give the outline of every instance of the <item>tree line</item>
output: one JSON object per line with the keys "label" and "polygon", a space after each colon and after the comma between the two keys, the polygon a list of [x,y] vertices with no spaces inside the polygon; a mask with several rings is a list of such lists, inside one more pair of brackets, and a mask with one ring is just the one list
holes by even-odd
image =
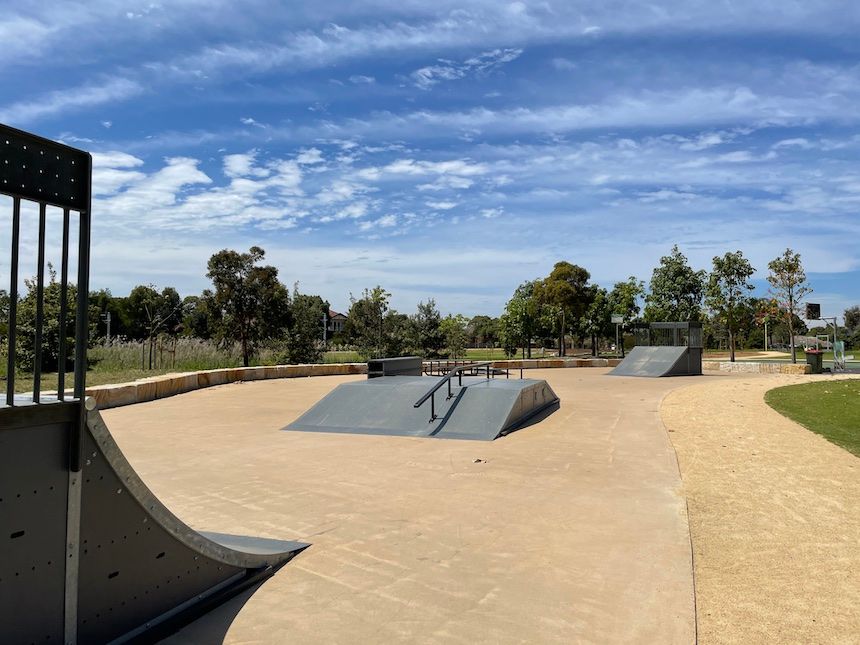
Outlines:
{"label": "tree line", "polygon": [[[391,308],[391,293],[378,285],[351,297],[345,329],[327,341],[353,348],[363,358],[416,354],[429,358],[462,358],[467,347],[501,347],[509,357],[519,352],[530,358],[533,346],[553,346],[564,356],[570,346],[589,349],[595,355],[615,341],[617,319],[623,332],[642,324],[659,321],[703,321],[705,347],[726,347],[734,360],[736,348],[763,347],[766,328],[769,343],[790,345],[794,357],[794,336],[808,331],[800,317],[802,301],[811,291],[799,254],[789,249],[768,264],[769,296],[751,297],[754,269],[740,250],[713,257],[711,271],[694,270],[676,245],[653,270],[648,286],[633,275],[607,289],[593,282],[587,269],[566,261],[557,262],[548,276],[519,284],[498,317],[480,315],[469,318],[459,314],[442,315],[433,298],[420,302],[410,315]],[[278,363],[318,363],[327,347],[324,333],[330,305],[321,295],[301,293],[297,282],[290,291],[280,280],[277,268],[264,264],[265,250],[255,246],[245,252],[223,249],[209,258],[206,275],[212,287],[183,299],[175,288],[138,285],[122,298],[104,289],[89,294],[91,339],[104,339],[110,317],[110,336],[149,343],[151,366],[152,339],[160,335],[191,337],[239,346],[244,366],[264,347],[275,347]],[[59,329],[60,287],[50,266],[45,287],[42,371],[57,370],[60,336],[65,334],[70,357],[73,353],[76,286],[69,285],[66,329]],[[33,368],[36,297],[35,280],[25,280],[25,292],[18,302],[18,369],[29,372]],[[843,336],[850,346],[860,346],[860,305],[846,309]],[[6,345],[9,295],[0,290],[0,332]]]}
{"label": "tree line", "polygon": [[[650,322],[703,322],[705,348],[721,348],[724,344],[734,362],[736,349],[784,345],[791,349],[792,359],[796,361],[795,336],[809,332],[801,317],[804,300],[812,292],[799,254],[789,248],[767,264],[769,292],[765,298],[752,296],[755,269],[740,250],[713,257],[711,270],[694,270],[676,244],[653,270],[647,290],[644,281],[632,276],[608,289],[590,282],[590,274],[585,268],[565,261],[556,263],[548,276],[522,283],[514,292],[500,319],[500,339],[508,352],[520,347],[528,356],[533,343],[556,343],[560,355],[565,354],[568,337],[579,347],[589,346],[595,356],[603,346],[612,344],[617,331],[613,317],[623,331]],[[845,310],[843,336],[850,346],[860,346],[860,306]]]}

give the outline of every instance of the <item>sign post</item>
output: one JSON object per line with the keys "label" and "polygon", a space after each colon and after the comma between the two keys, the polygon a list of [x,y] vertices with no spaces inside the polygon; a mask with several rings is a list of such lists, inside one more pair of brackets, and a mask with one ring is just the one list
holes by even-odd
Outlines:
{"label": "sign post", "polygon": [[620,331],[620,326],[624,321],[623,315],[617,314],[611,314],[611,321],[616,327],[616,356],[620,355],[619,354],[619,350],[620,348],[623,354],[623,350],[620,345],[620,336],[619,329]]}

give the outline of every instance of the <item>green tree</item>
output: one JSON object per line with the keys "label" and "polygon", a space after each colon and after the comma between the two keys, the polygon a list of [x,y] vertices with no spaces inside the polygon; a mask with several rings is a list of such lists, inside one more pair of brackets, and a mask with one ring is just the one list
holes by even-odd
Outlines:
{"label": "green tree", "polygon": [[249,366],[251,358],[256,352],[263,341],[274,338],[280,338],[284,333],[289,317],[289,293],[279,279],[276,267],[257,265],[266,256],[263,248],[252,246],[246,254],[224,248],[209,259],[207,276],[213,283],[212,305],[215,309],[216,335],[223,342],[239,341],[241,348],[244,366]]}
{"label": "green tree", "polygon": [[845,327],[845,334],[847,343],[847,347],[854,349],[860,348],[860,306],[855,305],[845,310],[843,323]]}
{"label": "green tree", "polygon": [[860,306],[856,305],[845,309],[843,316],[843,324],[848,333],[852,334],[860,329]]}
{"label": "green tree", "polygon": [[589,289],[588,282],[590,278],[589,272],[584,268],[565,261],[555,263],[550,275],[535,284],[535,296],[539,303],[552,306],[545,314],[552,316],[553,320],[546,321],[549,326],[557,332],[559,355],[564,357],[566,348],[565,337],[568,328],[576,328],[588,309],[593,292]]}
{"label": "green tree", "polygon": [[767,279],[771,286],[770,292],[777,302],[785,323],[787,325],[793,364],[797,361],[795,341],[795,318],[800,316],[800,300],[813,291],[807,281],[800,254],[787,247],[782,255],[769,262],[768,267],[770,272]]}
{"label": "green tree", "polygon": [[183,299],[182,308],[183,319],[182,326],[184,335],[195,338],[204,339],[209,339],[213,337],[215,331],[211,313],[213,294],[208,288],[199,296],[188,296]]}
{"label": "green tree", "polygon": [[477,315],[470,320],[467,328],[468,342],[473,346],[495,346],[499,338],[499,320],[485,315]]}
{"label": "green tree", "polygon": [[383,357],[387,346],[385,318],[389,310],[389,300],[391,294],[378,285],[372,289],[364,289],[361,299],[350,296],[351,304],[346,325],[346,333],[351,343],[355,345],[358,352],[364,359],[377,358]]}
{"label": "green tree", "polygon": [[6,343],[8,332],[8,326],[10,302],[10,297],[7,291],[0,289],[0,338]]}
{"label": "green tree", "polygon": [[[640,300],[645,294],[644,282],[638,279],[634,276],[630,276],[626,281],[616,282],[608,296],[609,303],[611,314],[619,315],[623,317],[622,331],[624,326],[628,325],[637,318],[641,310],[639,304]],[[622,357],[624,356],[624,343],[622,338],[620,343],[621,347]]]}
{"label": "green tree", "polygon": [[[72,368],[71,358],[74,354],[75,336],[75,319],[77,291],[74,284],[69,284],[67,290],[67,318],[64,326],[60,325],[59,317],[61,305],[61,285],[56,279],[56,273],[50,263],[47,268],[48,279],[44,285],[43,298],[43,319],[40,370],[44,373],[57,371],[60,354],[60,338],[65,336],[66,346],[67,370]],[[16,365],[19,370],[26,372],[32,372],[35,366],[35,345],[37,294],[36,279],[25,279],[26,294],[18,302],[16,325]],[[90,312],[90,328],[96,323],[94,312]]]}
{"label": "green tree", "polygon": [[389,310],[384,317],[383,326],[383,344],[382,355],[393,357],[404,355],[408,351],[412,351],[411,346],[413,340],[415,336],[414,326],[409,315],[392,310]]}
{"label": "green tree", "polygon": [[585,314],[580,321],[580,327],[583,334],[591,337],[592,355],[597,357],[601,338],[607,337],[611,328],[611,303],[605,289],[594,287],[592,292],[593,294]]}
{"label": "green tree", "polygon": [[740,251],[726,253],[721,257],[716,255],[713,259],[713,268],[709,276],[706,288],[706,304],[724,325],[727,332],[731,363],[735,361],[736,337],[743,319],[741,312],[746,300],[746,294],[755,288],[748,280],[756,271]]}
{"label": "green tree", "polygon": [[411,316],[411,326],[412,334],[411,343],[422,356],[429,357],[438,356],[445,343],[444,335],[440,327],[442,318],[435,301],[432,297],[426,302],[419,302],[416,313]]}
{"label": "green tree", "polygon": [[701,321],[701,310],[706,274],[703,270],[695,271],[688,265],[686,257],[682,254],[677,245],[674,245],[669,255],[661,257],[659,266],[654,269],[650,284],[650,290],[646,297],[645,319],[650,322],[665,321]]}
{"label": "green tree", "polygon": [[315,363],[320,361],[324,352],[322,336],[324,323],[327,319],[329,304],[317,295],[300,294],[297,282],[294,288],[290,311],[291,313],[287,337],[287,362],[292,364],[303,363]]}
{"label": "green tree", "polygon": [[445,346],[449,357],[455,359],[459,358],[465,355],[465,348],[467,337],[467,329],[468,319],[459,314],[455,315],[448,315],[440,322],[440,328],[444,336]]}
{"label": "green tree", "polygon": [[506,305],[502,323],[502,329],[504,336],[504,346],[506,350],[511,348],[522,347],[525,355],[531,359],[531,345],[539,326],[540,305],[535,295],[536,286],[539,281],[527,281],[518,286],[513,295]]}

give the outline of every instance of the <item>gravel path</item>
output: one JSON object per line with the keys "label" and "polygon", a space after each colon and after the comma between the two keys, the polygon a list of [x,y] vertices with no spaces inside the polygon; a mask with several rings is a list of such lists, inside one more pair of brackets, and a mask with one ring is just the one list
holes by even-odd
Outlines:
{"label": "gravel path", "polygon": [[661,414],[677,453],[687,500],[693,545],[699,643],[860,643],[860,459],[773,411],[762,399],[767,389],[822,377],[791,377],[776,375],[745,375],[741,377],[709,378],[695,385],[670,392],[661,404]]}

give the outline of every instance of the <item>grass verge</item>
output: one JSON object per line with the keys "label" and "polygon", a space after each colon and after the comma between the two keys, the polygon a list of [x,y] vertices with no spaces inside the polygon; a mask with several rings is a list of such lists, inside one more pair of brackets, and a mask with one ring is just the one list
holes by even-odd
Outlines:
{"label": "grass verge", "polygon": [[768,391],[765,396],[765,402],[778,412],[854,454],[860,457],[860,380],[839,380],[781,387]]}

